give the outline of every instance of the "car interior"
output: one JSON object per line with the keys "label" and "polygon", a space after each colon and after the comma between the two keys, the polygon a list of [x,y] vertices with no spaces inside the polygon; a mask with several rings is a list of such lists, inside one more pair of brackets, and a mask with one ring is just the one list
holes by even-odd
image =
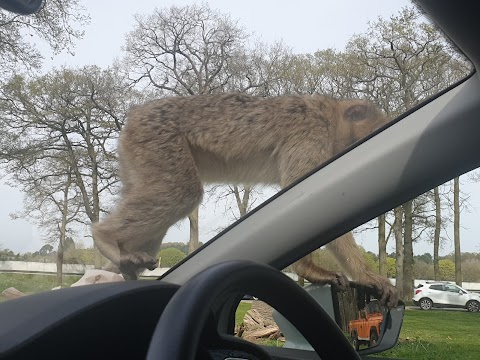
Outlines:
{"label": "car interior", "polygon": [[[480,131],[480,79],[475,71],[469,76],[402,115],[278,193],[226,229],[155,281],[134,281],[73,287],[10,300],[0,304],[0,355],[1,359],[39,358],[93,358],[210,359],[360,359],[394,346],[398,338],[403,315],[403,305],[388,311],[390,323],[377,347],[356,351],[327,310],[295,282],[280,271],[307,254],[373,218],[450,179],[480,166],[478,135]],[[235,311],[244,294],[250,294],[268,303],[281,313],[307,341],[313,350],[259,346],[233,336]],[[478,6],[466,1],[417,0],[417,4],[476,67],[480,65],[480,46],[474,34],[480,33],[480,24],[476,18]]]}

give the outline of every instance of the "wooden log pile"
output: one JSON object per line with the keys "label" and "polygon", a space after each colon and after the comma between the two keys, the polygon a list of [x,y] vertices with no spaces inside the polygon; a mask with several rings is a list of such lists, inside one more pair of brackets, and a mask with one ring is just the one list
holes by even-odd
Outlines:
{"label": "wooden log pile", "polygon": [[272,315],[272,308],[268,305],[260,301],[253,301],[251,310],[248,310],[244,317],[243,322],[236,330],[236,335],[248,341],[258,343],[265,339],[285,341],[283,335],[274,321]]}

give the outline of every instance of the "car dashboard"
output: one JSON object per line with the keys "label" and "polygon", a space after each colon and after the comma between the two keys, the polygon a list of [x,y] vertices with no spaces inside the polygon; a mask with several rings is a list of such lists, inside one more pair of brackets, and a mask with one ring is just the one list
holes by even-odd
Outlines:
{"label": "car dashboard", "polygon": [[120,283],[98,284],[58,290],[29,296],[4,302],[0,308],[0,339],[0,358],[47,358],[51,359],[60,358],[96,358],[101,356],[105,358],[145,358],[153,331],[166,305],[179,286],[159,281],[137,281]]}

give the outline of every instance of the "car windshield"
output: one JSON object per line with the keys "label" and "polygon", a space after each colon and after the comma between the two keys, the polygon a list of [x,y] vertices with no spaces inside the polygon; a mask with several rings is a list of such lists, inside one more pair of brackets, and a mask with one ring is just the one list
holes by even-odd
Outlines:
{"label": "car windshield", "polygon": [[[473,74],[472,63],[409,1],[386,2],[382,0],[319,2],[209,0],[201,3],[193,0],[92,2],[79,0],[48,0],[37,14],[22,16],[0,8],[0,225],[0,301],[82,283],[121,281],[125,278],[156,279],[179,264],[228,227],[277,194],[364,141],[381,128],[413,111],[416,107]],[[413,307],[415,287],[429,280],[455,281],[469,291],[480,291],[480,256],[475,223],[479,173],[474,171],[448,182],[368,222],[349,233],[368,269],[399,290],[400,298]],[[434,346],[408,320],[401,338],[401,348]],[[337,274],[343,271],[341,263],[319,244],[308,259]],[[294,263],[282,270],[303,286],[319,281]],[[435,322],[443,315],[420,314],[418,322]],[[95,274],[86,280],[84,274],[101,268],[109,272]],[[448,292],[462,292],[456,285],[445,285]],[[369,311],[381,311],[378,302],[371,302]],[[462,257],[456,243],[462,233]],[[299,252],[293,261],[300,260],[306,254]],[[467,301],[456,306],[467,310]],[[280,335],[274,345],[283,346]]]}

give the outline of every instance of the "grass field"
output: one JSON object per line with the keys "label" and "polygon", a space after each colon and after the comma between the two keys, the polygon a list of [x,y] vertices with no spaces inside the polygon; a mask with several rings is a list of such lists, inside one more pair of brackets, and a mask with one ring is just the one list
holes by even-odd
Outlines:
{"label": "grass field", "polygon": [[243,322],[244,316],[249,309],[250,311],[251,305],[251,303],[247,302],[241,302],[238,307],[236,311],[236,315],[235,324],[237,325],[241,325]]}
{"label": "grass field", "polygon": [[[5,299],[1,294],[1,292],[10,287],[14,287],[20,291],[27,294],[31,294],[46,291],[48,291],[57,286],[56,275],[21,274],[4,273],[0,273],[0,301],[5,300]],[[63,286],[67,287],[69,286],[81,278],[81,276],[63,276]]]}
{"label": "grass field", "polygon": [[435,310],[426,311],[414,310],[406,310],[406,311],[399,342],[396,347],[389,351],[382,353],[382,356],[401,359],[430,360],[475,360],[480,359],[480,313],[469,313],[465,311],[457,311]]}

